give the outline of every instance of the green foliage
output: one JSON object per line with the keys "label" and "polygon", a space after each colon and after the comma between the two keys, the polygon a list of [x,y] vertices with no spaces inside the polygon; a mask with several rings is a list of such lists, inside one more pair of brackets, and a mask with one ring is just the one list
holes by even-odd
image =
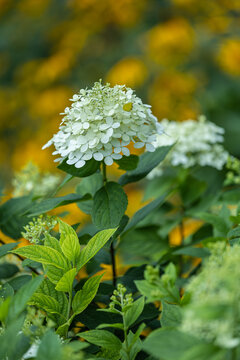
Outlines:
{"label": "green foliage", "polygon": [[77,177],[82,178],[87,177],[93,174],[98,170],[100,166],[100,162],[93,159],[87,161],[85,165],[81,168],[79,169],[77,168],[73,165],[68,165],[65,159],[58,167],[59,169],[75,177]]}
{"label": "green foliage", "polygon": [[118,226],[127,208],[128,201],[126,195],[124,191],[120,185],[114,182],[109,182],[104,186],[99,190],[98,190],[94,196],[93,201],[92,219],[94,224],[97,228],[102,229],[112,228]]}
{"label": "green foliage", "polygon": [[139,157],[139,161],[137,166],[136,169],[129,171],[125,174],[120,177],[119,182],[122,185],[126,185],[126,184],[141,180],[143,178],[155,167],[162,161],[163,161],[165,157],[170,150],[172,146],[164,146],[157,149],[152,153],[151,152],[147,152],[142,155]]}

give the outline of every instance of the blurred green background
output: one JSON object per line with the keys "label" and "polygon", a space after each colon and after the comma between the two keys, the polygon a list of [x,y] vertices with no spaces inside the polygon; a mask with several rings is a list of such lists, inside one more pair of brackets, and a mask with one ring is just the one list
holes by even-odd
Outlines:
{"label": "blurred green background", "polygon": [[160,120],[166,117],[172,120],[182,121],[191,118],[195,119],[200,114],[205,113],[209,119],[226,128],[226,145],[233,154],[240,155],[239,139],[240,135],[240,29],[239,24],[240,4],[239,0],[69,0],[0,0],[0,108],[1,120],[0,124],[1,140],[0,146],[1,174],[2,181],[10,178],[13,170],[18,170],[31,159],[43,169],[56,169],[50,151],[40,149],[58,128],[61,118],[60,114],[69,103],[69,99],[73,93],[85,86],[90,86],[100,78],[113,84],[125,84],[136,89],[137,94],[153,106],[153,111]]}

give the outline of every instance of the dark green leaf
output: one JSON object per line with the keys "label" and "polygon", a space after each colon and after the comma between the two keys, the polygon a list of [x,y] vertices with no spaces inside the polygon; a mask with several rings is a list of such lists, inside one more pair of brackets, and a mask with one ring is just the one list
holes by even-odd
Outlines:
{"label": "dark green leaf", "polygon": [[168,303],[163,301],[162,304],[162,312],[160,320],[162,327],[176,327],[181,324],[182,315],[180,306]]}
{"label": "dark green leaf", "polygon": [[126,170],[128,170],[127,171],[136,169],[137,166],[139,161],[139,157],[137,155],[133,155],[133,154],[129,156],[124,156],[119,160],[113,160],[119,165],[119,169]]}
{"label": "dark green leaf", "polygon": [[38,349],[36,360],[60,360],[64,359],[62,358],[61,341],[58,335],[56,335],[53,331],[49,330],[44,334],[44,335]]}
{"label": "dark green leaf", "polygon": [[27,214],[29,216],[36,216],[49,211],[58,207],[81,201],[85,201],[91,197],[87,194],[83,196],[82,196],[75,194],[67,194],[69,195],[59,197],[46,199],[39,202],[35,204],[28,209]]}
{"label": "dark green leaf", "polygon": [[99,190],[97,192],[94,197],[93,202],[94,200],[92,217],[94,225],[100,229],[105,229],[112,228],[118,226],[127,208],[128,201],[127,196],[124,191],[120,185],[114,182],[109,182]]}
{"label": "dark green leaf", "polygon": [[119,184],[123,185],[140,180],[143,178],[164,159],[167,154],[172,147],[173,146],[165,146],[157,148],[154,152],[147,152],[140,156],[137,168],[135,170],[129,171],[125,174],[121,176],[119,180]]}
{"label": "dark green leaf", "polygon": [[80,177],[80,178],[89,176],[93,174],[99,169],[100,165],[101,162],[92,159],[88,161],[87,161],[85,165],[81,168],[77,168],[73,165],[69,165],[65,162],[68,160],[65,160],[57,167],[61,170],[76,177]]}
{"label": "dark green leaf", "polygon": [[4,256],[10,251],[16,247],[19,243],[20,242],[15,242],[11,243],[3,245],[0,246],[0,258]]}
{"label": "dark green leaf", "polygon": [[0,264],[0,279],[5,279],[10,278],[16,274],[19,270],[19,269],[15,264],[7,263],[4,263]]}

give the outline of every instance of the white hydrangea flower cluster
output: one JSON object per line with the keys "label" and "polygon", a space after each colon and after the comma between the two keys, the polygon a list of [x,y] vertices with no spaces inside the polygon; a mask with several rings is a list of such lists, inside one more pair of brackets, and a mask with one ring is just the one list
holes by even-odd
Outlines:
{"label": "white hydrangea flower cluster", "polygon": [[228,159],[229,154],[224,148],[222,144],[224,140],[224,129],[211,122],[206,120],[206,116],[201,115],[197,121],[193,120],[187,120],[182,122],[170,121],[164,118],[161,122],[164,132],[163,136],[157,138],[157,140],[154,146],[162,146],[176,144],[167,156],[164,162],[157,167],[150,173],[148,177],[151,178],[162,175],[162,170],[164,165],[178,166],[182,166],[185,168],[189,168],[196,165],[213,167],[219,170],[221,170],[226,163]]}
{"label": "white hydrangea flower cluster", "polygon": [[214,252],[205,264],[201,273],[193,278],[186,289],[191,293],[191,302],[183,309],[183,318],[181,326],[181,330],[197,337],[224,348],[232,348],[240,345],[240,287],[238,286],[240,275],[240,245],[235,245],[231,248],[222,243],[216,243]]}
{"label": "white hydrangea flower cluster", "polygon": [[157,122],[157,118],[152,114],[150,105],[143,104],[141,99],[137,97],[132,89],[119,85],[112,87],[108,84],[104,85],[100,82],[95,83],[92,89],[81,90],[78,94],[73,95],[71,107],[67,107],[63,113],[64,117],[61,123],[59,130],[43,148],[43,149],[53,144],[57,150],[52,154],[61,156],[54,161],[62,161],[67,158],[67,164],[80,168],[84,166],[85,162],[93,158],[98,161],[104,161],[106,165],[112,165],[113,161],[122,158],[122,155],[129,156],[130,152],[127,147],[132,141],[135,148],[141,148],[145,146],[147,151],[154,151],[155,147],[151,144],[156,140],[156,134],[162,134],[162,126]]}

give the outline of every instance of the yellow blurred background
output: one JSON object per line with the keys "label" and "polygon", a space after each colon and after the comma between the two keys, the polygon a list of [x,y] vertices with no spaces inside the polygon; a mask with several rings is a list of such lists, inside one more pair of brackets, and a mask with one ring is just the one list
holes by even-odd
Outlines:
{"label": "yellow blurred background", "polygon": [[212,120],[226,128],[226,140],[228,148],[236,155],[240,155],[239,143],[240,127],[240,100],[239,96],[240,54],[239,22],[240,2],[236,0],[100,0],[0,0],[0,27],[1,31],[0,48],[0,112],[1,120],[0,125],[1,141],[0,145],[1,181],[7,183],[12,176],[12,172],[18,170],[31,159],[43,169],[55,171],[51,150],[42,151],[41,148],[58,128],[61,118],[60,114],[69,103],[69,98],[82,87],[90,86],[100,78],[112,84],[125,84],[136,89],[137,94],[153,107],[153,112],[160,120],[165,117],[179,121],[195,117],[203,112]]}

